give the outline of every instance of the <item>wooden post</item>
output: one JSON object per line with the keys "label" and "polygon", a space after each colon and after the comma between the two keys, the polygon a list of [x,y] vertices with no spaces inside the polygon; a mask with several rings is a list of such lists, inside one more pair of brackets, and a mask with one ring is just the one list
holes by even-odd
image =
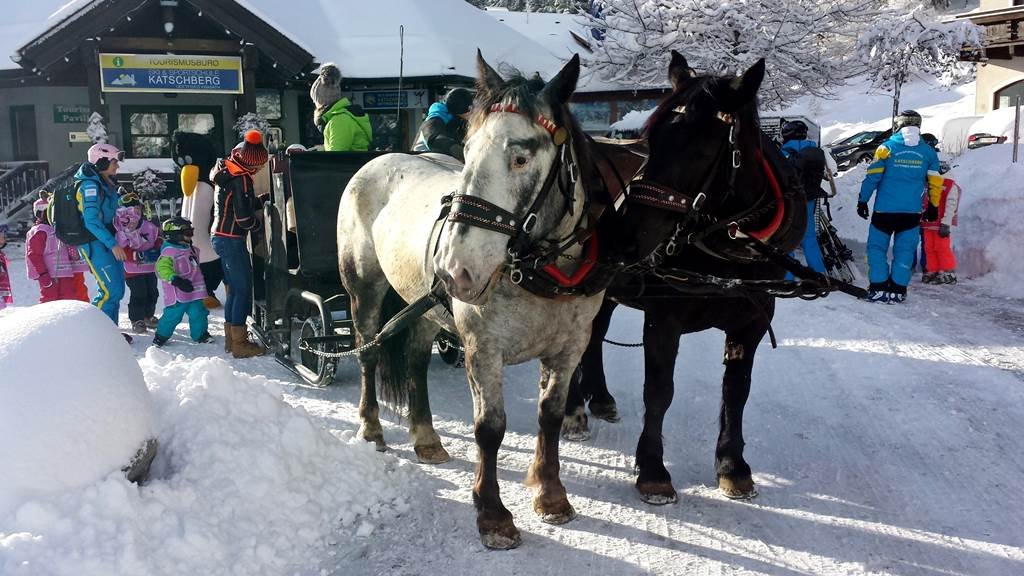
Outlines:
{"label": "wooden post", "polygon": [[259,63],[259,57],[258,52],[255,46],[247,43],[241,50],[243,77],[243,94],[239,97],[238,116],[240,116],[250,112],[254,113],[257,111],[256,104],[256,89],[255,72]]}
{"label": "wooden post", "polygon": [[99,62],[99,48],[96,40],[91,38],[84,41],[80,48],[80,53],[83,65],[86,71],[90,112],[97,112],[102,115],[106,124],[110,120],[104,97],[102,92]]}

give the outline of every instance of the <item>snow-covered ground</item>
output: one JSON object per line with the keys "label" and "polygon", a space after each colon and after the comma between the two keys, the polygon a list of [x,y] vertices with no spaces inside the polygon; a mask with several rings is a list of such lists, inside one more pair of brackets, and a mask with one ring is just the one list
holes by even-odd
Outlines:
{"label": "snow-covered ground", "polygon": [[[151,482],[140,489],[114,474],[91,486],[24,502],[15,514],[0,516],[0,574],[470,574],[484,570],[493,574],[1024,574],[1024,529],[1018,521],[1024,502],[1018,487],[1024,460],[1017,441],[1024,433],[1024,302],[996,299],[969,281],[955,287],[914,285],[906,306],[868,305],[837,294],[818,302],[782,301],[775,320],[781,348],[761,347],[745,422],[747,451],[761,495],[751,502],[730,501],[716,493],[713,460],[721,371],[722,334],[711,332],[685,337],[676,371],[677,395],[666,422],[667,462],[682,497],[678,505],[654,508],[640,502],[633,488],[633,453],[643,413],[641,390],[642,352],[607,346],[609,382],[624,418],[618,425],[596,421],[590,442],[562,444],[562,478],[580,518],[562,527],[543,525],[531,511],[530,492],[522,483],[532,454],[536,424],[536,364],[507,368],[505,397],[510,422],[499,460],[502,495],[524,533],[523,547],[507,553],[486,551],[477,540],[470,490],[475,462],[470,399],[463,371],[433,362],[430,377],[436,426],[454,460],[441,466],[417,466],[402,421],[385,414],[385,435],[393,451],[382,455],[352,437],[357,428],[358,367],[343,361],[334,387],[307,389],[270,359],[226,359],[219,346],[188,343],[183,326],[166,350],[149,349],[142,339],[132,345],[157,406],[161,449]],[[642,315],[625,309],[617,314],[610,337],[627,342],[640,339]],[[28,305],[33,286],[16,277],[16,302]],[[211,328],[220,339],[220,321]]]}
{"label": "snow-covered ground", "polygon": [[[477,539],[471,489],[476,457],[465,372],[434,361],[429,378],[436,427],[453,460],[441,466],[418,466],[400,417],[382,414],[390,452],[381,455],[357,439],[358,366],[343,360],[333,387],[310,389],[270,358],[233,360],[217,345],[190,344],[183,325],[165,350],[148,349],[149,337],[137,338],[131,348],[153,399],[160,449],[149,483],[140,488],[125,481],[116,470],[92,483],[47,494],[18,496],[0,516],[0,575],[155,575],[564,574],[994,575],[1024,574],[1024,498],[1018,489],[1024,468],[1024,306],[1022,258],[1014,234],[1024,216],[1020,169],[1007,165],[1005,144],[969,152],[954,161],[954,174],[966,191],[960,229],[953,234],[965,266],[988,263],[987,275],[952,286],[912,285],[906,306],[869,305],[838,294],[816,302],[780,301],[774,325],[781,347],[760,349],[745,421],[746,452],[761,493],[753,502],[729,501],[717,493],[713,465],[721,375],[722,334],[710,332],[684,337],[676,370],[677,393],[665,424],[666,462],[682,497],[677,505],[653,508],[641,502],[633,488],[633,452],[641,424],[643,355],[639,350],[606,346],[606,370],[622,416],[620,424],[592,421],[593,438],[585,443],[562,442],[562,480],[580,517],[565,526],[543,525],[532,511],[530,490],[522,485],[536,440],[537,364],[506,368],[508,432],[498,457],[502,496],[524,534],[519,550],[488,552]],[[826,134],[862,128],[886,118],[888,105],[849,91],[836,103],[810,103]],[[907,92],[905,103],[925,114],[927,131],[940,115],[969,115],[974,96],[967,87],[955,92]],[[863,238],[866,224],[852,212],[864,167],[844,172],[833,208],[839,230],[848,238]],[[21,246],[8,246],[17,313],[35,301],[38,288],[25,278]],[[637,311],[618,311],[609,338],[639,341],[643,318]],[[53,349],[38,350],[40,361],[52,371],[60,366]],[[220,313],[212,314],[210,330],[220,341],[223,333]],[[60,382],[75,387],[78,373],[71,365]],[[6,365],[0,367],[0,387],[10,383]],[[75,345],[71,336],[54,347]]]}

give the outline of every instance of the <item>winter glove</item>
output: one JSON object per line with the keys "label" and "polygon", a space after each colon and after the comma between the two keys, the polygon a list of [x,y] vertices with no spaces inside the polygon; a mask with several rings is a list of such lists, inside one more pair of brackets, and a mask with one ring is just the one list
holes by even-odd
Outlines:
{"label": "winter glove", "polygon": [[185,278],[179,276],[175,276],[171,281],[172,286],[173,286],[184,292],[189,292],[193,291],[193,286],[192,282]]}
{"label": "winter glove", "polygon": [[866,202],[858,202],[857,207],[857,214],[863,219],[867,220],[870,214],[868,206]]}
{"label": "winter glove", "polygon": [[938,207],[929,203],[928,203],[927,207],[924,212],[923,217],[923,221],[928,222],[936,222],[939,218],[938,211]]}
{"label": "winter glove", "polygon": [[938,235],[942,238],[947,238],[950,236],[951,232],[950,226],[947,224],[940,224]]}
{"label": "winter glove", "polygon": [[54,284],[52,277],[44,273],[39,276],[38,281],[42,288],[51,288]]}
{"label": "winter glove", "polygon": [[143,253],[145,262],[155,262],[159,259],[160,255],[160,249],[152,249],[146,251]]}

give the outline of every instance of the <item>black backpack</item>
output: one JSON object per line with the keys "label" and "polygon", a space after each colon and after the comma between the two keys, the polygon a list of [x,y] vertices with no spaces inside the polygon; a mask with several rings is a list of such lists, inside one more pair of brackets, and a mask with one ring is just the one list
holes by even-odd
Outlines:
{"label": "black backpack", "polygon": [[790,161],[796,169],[802,183],[807,200],[813,200],[827,196],[824,192],[821,185],[827,166],[824,151],[817,147],[807,147],[788,157]]}
{"label": "black backpack", "polygon": [[[66,244],[74,246],[83,245],[95,240],[95,236],[86,228],[83,215],[79,209],[77,196],[78,190],[78,185],[72,178],[51,191],[52,196],[49,208],[49,219],[57,237]],[[103,194],[102,187],[98,193]]]}

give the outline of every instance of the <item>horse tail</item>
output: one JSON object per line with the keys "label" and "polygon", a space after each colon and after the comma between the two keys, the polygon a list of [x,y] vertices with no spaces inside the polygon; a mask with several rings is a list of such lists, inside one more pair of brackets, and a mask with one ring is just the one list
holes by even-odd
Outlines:
{"label": "horse tail", "polygon": [[[411,344],[412,330],[404,328],[383,341],[379,346],[380,354],[377,369],[378,388],[381,400],[387,408],[396,412],[407,405],[413,381],[409,363],[409,349]],[[381,306],[381,327],[408,305],[394,289],[389,287]]]}

